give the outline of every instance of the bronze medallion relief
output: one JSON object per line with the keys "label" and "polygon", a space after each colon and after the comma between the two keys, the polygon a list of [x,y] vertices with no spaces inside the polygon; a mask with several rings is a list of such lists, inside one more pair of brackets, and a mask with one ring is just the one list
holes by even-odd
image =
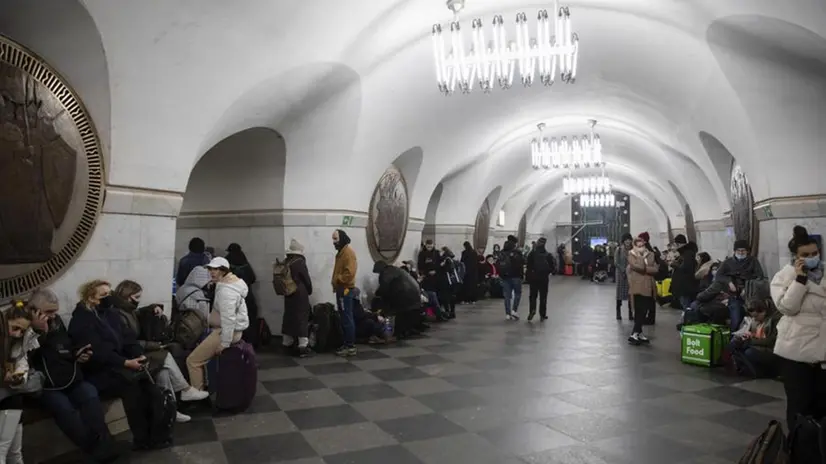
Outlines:
{"label": "bronze medallion relief", "polygon": [[85,245],[94,227],[103,202],[103,162],[99,138],[88,112],[64,79],[38,56],[10,39],[0,36],[0,301],[23,294],[50,282],[71,265]]}
{"label": "bronze medallion relief", "polygon": [[367,232],[368,243],[374,260],[393,263],[401,252],[407,233],[409,214],[409,202],[407,186],[402,174],[395,166],[391,166],[381,176],[371,198]]}
{"label": "bronze medallion relief", "polygon": [[477,213],[475,224],[473,239],[473,245],[475,249],[486,249],[489,237],[490,225],[490,208],[488,200],[486,199],[481,206]]}
{"label": "bronze medallion relief", "polygon": [[753,255],[757,256],[759,236],[759,228],[756,223],[756,219],[754,211],[754,201],[752,191],[747,177],[745,173],[739,165],[735,164],[732,169],[731,180],[731,216],[735,240],[745,240],[749,241]]}

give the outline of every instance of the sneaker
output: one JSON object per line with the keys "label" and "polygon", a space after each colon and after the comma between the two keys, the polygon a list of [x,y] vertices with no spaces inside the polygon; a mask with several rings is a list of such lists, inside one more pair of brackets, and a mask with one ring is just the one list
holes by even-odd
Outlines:
{"label": "sneaker", "polygon": [[521,319],[520,318],[518,312],[514,311],[512,311],[511,315],[513,319],[513,320],[517,321]]}
{"label": "sneaker", "polygon": [[337,350],[335,354],[338,356],[345,357],[350,357],[355,356],[357,355],[357,351],[355,347],[351,347],[343,346]]}
{"label": "sneaker", "polygon": [[511,314],[506,314],[505,319],[506,321],[510,321],[514,320]]}
{"label": "sneaker", "polygon": [[639,334],[635,333],[632,333],[627,339],[630,344],[635,345],[639,345],[641,342],[639,338]]}
{"label": "sneaker", "polygon": [[309,357],[313,355],[313,351],[308,347],[299,347],[298,354],[299,358],[305,358]]}
{"label": "sneaker", "polygon": [[175,421],[178,423],[185,423],[191,421],[191,416],[189,416],[180,412],[177,412],[176,415]]}
{"label": "sneaker", "polygon": [[540,316],[540,322],[543,322],[547,320],[548,318],[548,316]]}
{"label": "sneaker", "polygon": [[642,343],[650,343],[650,341],[643,333],[639,333],[637,337],[638,337],[638,340]]}
{"label": "sneaker", "polygon": [[536,313],[536,311],[534,310],[530,310],[527,319],[527,321],[532,321]]}
{"label": "sneaker", "polygon": [[181,401],[185,402],[200,401],[206,399],[209,395],[208,391],[203,391],[192,387],[191,387],[181,392]]}

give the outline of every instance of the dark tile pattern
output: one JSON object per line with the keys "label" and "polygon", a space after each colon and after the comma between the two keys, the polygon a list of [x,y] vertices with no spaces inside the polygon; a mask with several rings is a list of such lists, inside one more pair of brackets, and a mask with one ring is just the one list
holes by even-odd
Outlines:
{"label": "dark tile pattern", "polygon": [[[650,347],[631,347],[625,342],[630,323],[613,320],[614,288],[562,277],[551,280],[548,322],[504,322],[501,299],[457,308],[458,320],[435,325],[424,337],[405,340],[391,346],[359,347],[359,356],[345,361],[327,353],[306,359],[296,359],[265,351],[259,353],[259,392],[249,411],[234,417],[213,417],[208,407],[184,405],[194,421],[176,426],[174,449],[130,457],[129,462],[245,464],[271,463],[300,464],[455,464],[463,461],[484,464],[663,464],[717,463],[735,461],[749,439],[759,433],[768,421],[783,414],[782,389],[773,384],[730,377],[719,371],[684,365],[679,362],[679,339],[674,329],[677,312],[660,307],[656,327],[649,328]],[[80,462],[77,455],[67,455],[53,462]]]}

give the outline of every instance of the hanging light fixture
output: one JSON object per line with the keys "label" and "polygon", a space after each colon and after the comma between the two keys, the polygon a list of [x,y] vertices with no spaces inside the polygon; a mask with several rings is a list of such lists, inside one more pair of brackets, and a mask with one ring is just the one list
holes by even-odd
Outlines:
{"label": "hanging light fixture", "polygon": [[607,176],[604,173],[598,176],[574,177],[568,175],[563,178],[563,191],[565,195],[586,194],[607,193],[611,191],[611,185]]}
{"label": "hanging light fixture", "polygon": [[593,207],[613,207],[617,206],[615,195],[611,191],[606,193],[598,194],[584,194],[580,195],[579,200],[580,206],[584,208]]}
{"label": "hanging light fixture", "polygon": [[557,169],[561,168],[568,169],[602,167],[604,163],[602,156],[602,148],[599,135],[595,133],[594,128],[597,123],[597,120],[588,120],[591,128],[590,134],[584,135],[580,138],[574,135],[569,143],[566,136],[560,139],[543,137],[544,123],[538,124],[539,135],[531,141],[532,164],[534,169]]}
{"label": "hanging light fixture", "polygon": [[519,73],[524,86],[531,86],[536,76],[545,87],[553,84],[559,71],[560,80],[566,83],[573,83],[576,77],[578,54],[578,35],[572,32],[569,7],[559,7],[556,0],[552,11],[540,10],[537,16],[538,25],[536,38],[530,38],[527,15],[523,12],[516,15],[516,41],[508,40],[502,15],[496,15],[492,22],[492,40],[488,41],[481,18],[471,21],[472,35],[470,52],[466,51],[466,42],[457,16],[464,7],[465,0],[447,0],[447,6],[454,14],[454,19],[448,24],[450,48],[446,47],[442,26],[436,23],[432,29],[433,48],[437,82],[440,91],[446,95],[454,93],[457,87],[464,93],[470,93],[477,78],[484,93],[490,92],[496,84],[503,89],[508,89],[512,86],[515,74]]}

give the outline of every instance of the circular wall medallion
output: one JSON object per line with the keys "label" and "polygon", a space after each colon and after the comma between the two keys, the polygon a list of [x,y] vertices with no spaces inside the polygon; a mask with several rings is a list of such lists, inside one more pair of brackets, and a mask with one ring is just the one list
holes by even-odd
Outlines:
{"label": "circular wall medallion", "polygon": [[488,200],[486,199],[481,206],[477,214],[473,237],[473,245],[475,249],[486,249],[489,237],[490,223],[490,208]]}
{"label": "circular wall medallion", "polygon": [[406,183],[402,174],[395,166],[391,166],[383,174],[379,180],[371,198],[367,232],[368,243],[373,260],[393,263],[401,252],[406,236],[409,217],[409,201]]}
{"label": "circular wall medallion", "polygon": [[684,208],[686,236],[689,241],[697,243],[697,235],[692,211],[689,204],[685,204]]}
{"label": "circular wall medallion", "polygon": [[40,286],[50,283],[71,265],[85,246],[94,228],[103,203],[104,169],[100,140],[87,110],[66,81],[39,56],[6,37],[0,36],[0,301],[22,295]]}
{"label": "circular wall medallion", "polygon": [[756,220],[754,212],[754,201],[752,191],[748,180],[745,173],[739,165],[734,165],[732,169],[731,180],[731,216],[734,235],[735,240],[746,240],[750,243],[752,255],[757,255],[759,238],[759,229],[756,225]]}

